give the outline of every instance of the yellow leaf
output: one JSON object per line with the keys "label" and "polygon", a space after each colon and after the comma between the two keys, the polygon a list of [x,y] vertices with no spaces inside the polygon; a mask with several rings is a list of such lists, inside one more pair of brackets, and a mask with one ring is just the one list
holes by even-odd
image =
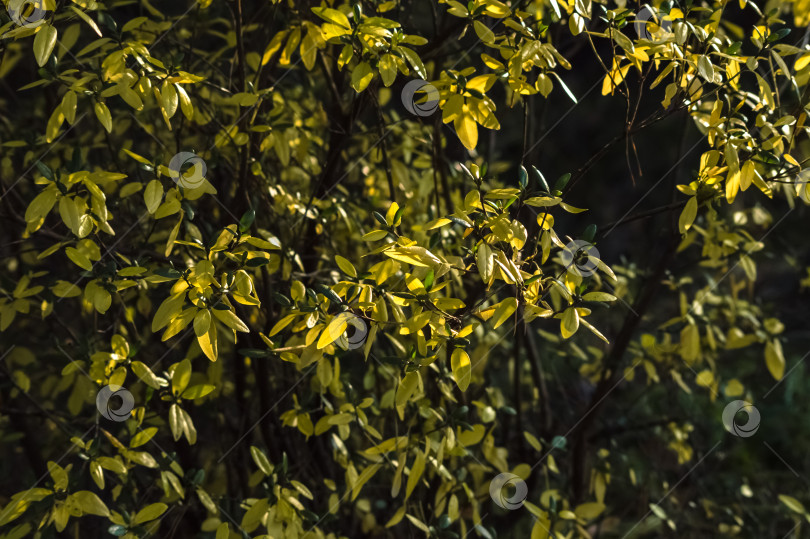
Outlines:
{"label": "yellow leaf", "polygon": [[387,53],[380,57],[378,68],[384,85],[388,87],[392,85],[396,77],[397,71],[396,63],[393,56]]}
{"label": "yellow leaf", "polygon": [[575,508],[574,512],[578,517],[583,518],[587,520],[591,520],[597,517],[604,511],[606,506],[604,504],[595,502],[590,502],[579,505]]}
{"label": "yellow leaf", "polygon": [[425,469],[425,453],[418,451],[413,465],[411,468],[406,487],[406,494],[405,499],[407,500],[418,483]]}
{"label": "yellow leaf", "polygon": [[471,114],[470,114],[468,106],[465,104],[462,109],[461,114],[457,115],[454,120],[454,127],[463,145],[469,150],[473,150],[476,146],[478,138],[477,125]]}
{"label": "yellow leaf", "polygon": [[574,334],[575,334],[579,327],[579,314],[576,308],[570,307],[563,313],[561,320],[561,334],[564,339],[568,339]]}
{"label": "yellow leaf", "polygon": [[765,347],[765,355],[766,365],[770,373],[777,381],[783,378],[785,367],[785,362],[780,341],[776,340],[772,340],[767,343]]}
{"label": "yellow leaf", "polygon": [[99,37],[102,37],[102,33],[96,23],[84,12],[80,10],[73,6],[70,6],[73,11],[85,22],[90,26]]}
{"label": "yellow leaf", "polygon": [[194,110],[190,98],[184,88],[179,84],[175,83],[175,87],[177,94],[181,110],[184,115],[189,120],[193,120]]}
{"label": "yellow leaf", "polygon": [[736,197],[741,185],[741,173],[739,169],[732,170],[734,171],[729,171],[726,182],[726,188],[725,192],[728,203],[732,203]]}
{"label": "yellow leaf", "polygon": [[112,131],[112,120],[110,112],[106,105],[102,102],[96,102],[94,106],[94,111],[96,116],[108,133]]}
{"label": "yellow leaf", "polygon": [[787,495],[781,494],[778,495],[778,499],[791,510],[800,514],[805,514],[806,512],[803,504],[796,499]]}
{"label": "yellow leaf", "polygon": [[83,513],[106,517],[110,516],[110,511],[99,497],[93,492],[84,490],[74,493],[71,497],[81,509]]}
{"label": "yellow leaf", "polygon": [[138,432],[138,433],[133,436],[130,442],[130,448],[134,448],[143,445],[149,441],[158,431],[157,427],[151,427]]}
{"label": "yellow leaf", "polygon": [[32,200],[25,213],[25,221],[28,223],[35,223],[44,217],[50,212],[57,200],[58,191],[55,186],[51,185],[40,193]]}
{"label": "yellow leaf", "polygon": [[680,333],[680,353],[683,359],[689,364],[695,361],[700,355],[701,351],[699,330],[697,326],[693,324],[689,324],[682,329]]}
{"label": "yellow leaf", "polygon": [[156,179],[152,179],[147,185],[144,191],[144,199],[147,209],[150,214],[154,214],[160,205],[163,197],[163,187],[160,181]]}
{"label": "yellow leaf", "polygon": [[742,165],[740,174],[739,183],[740,190],[745,191],[753,183],[753,179],[755,174],[755,165],[753,160],[748,160]]}
{"label": "yellow leaf", "polygon": [[680,215],[679,220],[679,230],[681,234],[686,233],[692,225],[696,217],[698,208],[697,197],[693,196],[688,201]]}
{"label": "yellow leaf", "polygon": [[89,258],[83,253],[72,247],[67,247],[65,251],[66,254],[70,260],[83,269],[91,271],[93,266]]}
{"label": "yellow leaf", "polygon": [[494,259],[492,251],[488,244],[483,243],[478,247],[477,254],[477,263],[480,277],[484,283],[489,283],[494,269]]}
{"label": "yellow leaf", "polygon": [[208,359],[216,362],[218,353],[217,342],[217,335],[216,324],[211,323],[207,333],[197,337],[201,349]]}
{"label": "yellow leaf", "polygon": [[236,331],[248,333],[250,331],[246,324],[231,311],[229,310],[225,310],[213,309],[212,311],[215,318],[216,318],[222,322],[228,327]]}
{"label": "yellow leaf", "polygon": [[530,539],[548,539],[552,537],[550,533],[550,521],[547,519],[543,520],[537,519],[532,529]]}
{"label": "yellow leaf", "polygon": [[251,446],[250,450],[252,458],[259,468],[264,474],[269,476],[272,475],[274,468],[271,464],[262,450],[254,446]]}
{"label": "yellow leaf", "polygon": [[509,319],[510,316],[514,313],[517,308],[518,302],[516,298],[507,298],[498,304],[492,318],[494,322],[493,329],[496,329]]}
{"label": "yellow leaf", "polygon": [[341,313],[333,318],[323,331],[317,342],[317,349],[322,349],[329,345],[336,340],[341,337],[346,330],[348,325],[348,321],[350,317],[347,313]]}
{"label": "yellow leaf", "polygon": [[339,255],[335,255],[335,260],[340,269],[346,274],[353,278],[357,278],[357,272],[353,265],[345,258]]}
{"label": "yellow leaf", "polygon": [[391,518],[385,525],[386,529],[387,528],[394,526],[402,520],[405,515],[406,511],[406,506],[403,506],[399,508]]}
{"label": "yellow leaf", "polygon": [[175,396],[181,394],[185,389],[190,381],[191,373],[191,362],[187,359],[185,359],[176,365],[172,374],[172,392]]}
{"label": "yellow leaf", "polygon": [[617,61],[614,57],[614,63],[611,72],[605,75],[601,91],[603,95],[613,94],[615,89],[625,78],[632,64],[629,64],[620,68]]}
{"label": "yellow leaf", "polygon": [[160,384],[155,374],[151,370],[150,368],[140,361],[133,361],[130,366],[133,373],[146,384],[154,389],[160,389]]}
{"label": "yellow leaf", "polygon": [[810,65],[810,54],[804,54],[803,56],[799,57],[796,61],[794,65],[794,70],[798,72],[799,71]]}
{"label": "yellow leaf", "polygon": [[383,465],[379,463],[371,464],[362,471],[357,479],[352,486],[352,492],[351,501],[355,500],[359,494],[362,488],[376,473]]}
{"label": "yellow leaf", "polygon": [[186,292],[183,291],[164,300],[158,308],[153,319],[151,327],[153,332],[157,332],[168,324],[173,318],[179,314],[185,301]]}
{"label": "yellow leaf", "polygon": [[480,20],[475,20],[473,23],[474,30],[477,35],[480,39],[486,43],[491,43],[495,40],[495,36],[491,29],[484,24]]}
{"label": "yellow leaf", "polygon": [[398,251],[398,250],[389,249],[389,250],[384,251],[384,254],[389,257],[418,267],[430,267],[414,256],[408,253]]}
{"label": "yellow leaf", "polygon": [[397,388],[395,398],[396,405],[400,406],[406,403],[416,389],[419,377],[418,372],[410,372],[405,375]]}
{"label": "yellow leaf", "polygon": [[134,517],[131,522],[132,526],[153,520],[157,518],[167,510],[168,506],[163,503],[155,503],[150,505],[149,505],[139,511]]}
{"label": "yellow leaf", "polygon": [[742,395],[744,391],[744,387],[739,380],[738,381],[736,378],[729,380],[724,391],[725,395],[729,397],[733,397]]}
{"label": "yellow leaf", "polygon": [[75,285],[66,281],[62,280],[58,280],[54,286],[50,288],[54,294],[59,297],[73,297],[77,296],[81,294],[81,290]]}
{"label": "yellow leaf", "polygon": [[174,85],[165,80],[160,92],[161,102],[161,106],[165,111],[168,118],[172,118],[176,113],[179,102],[178,95]]}
{"label": "yellow leaf", "polygon": [[471,378],[471,366],[470,357],[464,349],[460,348],[456,348],[453,352],[451,358],[451,365],[453,377],[461,391],[465,391],[469,385]]}
{"label": "yellow leaf", "polygon": [[366,89],[373,78],[373,72],[369,62],[362,62],[356,66],[352,72],[351,79],[351,85],[357,93],[359,93]]}
{"label": "yellow leaf", "polygon": [[351,29],[349,20],[345,14],[335,9],[323,7],[312,8],[312,10],[315,14],[326,21],[346,29]]}

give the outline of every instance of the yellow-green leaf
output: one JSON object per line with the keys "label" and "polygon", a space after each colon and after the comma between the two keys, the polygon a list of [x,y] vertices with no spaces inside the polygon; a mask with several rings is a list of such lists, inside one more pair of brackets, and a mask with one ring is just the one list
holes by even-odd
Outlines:
{"label": "yellow-green leaf", "polygon": [[34,39],[33,46],[35,56],[37,63],[41,68],[48,60],[54,48],[57,38],[57,29],[49,24],[46,24],[41,26]]}
{"label": "yellow-green leaf", "polygon": [[84,490],[74,493],[71,497],[81,509],[84,514],[90,514],[105,517],[111,516],[109,510],[100,498],[93,492]]}
{"label": "yellow-green leaf", "polygon": [[339,338],[340,338],[347,329],[349,316],[345,316],[340,314],[333,318],[323,331],[317,342],[316,348],[320,350],[324,348]]}
{"label": "yellow-green leaf", "polygon": [[96,116],[108,133],[112,131],[112,119],[111,114],[108,108],[105,103],[101,102],[96,102],[94,106],[94,111]]}
{"label": "yellow-green leaf", "polygon": [[471,378],[471,366],[470,357],[464,349],[460,348],[456,348],[451,355],[451,364],[453,377],[461,391],[465,391],[469,385]]}
{"label": "yellow-green leaf", "polygon": [[340,255],[336,255],[335,260],[339,268],[346,274],[353,278],[357,278],[357,272],[355,268],[350,261]]}
{"label": "yellow-green leaf", "polygon": [[692,225],[696,217],[698,208],[697,197],[693,195],[687,202],[679,218],[679,230],[681,234],[686,233]]}
{"label": "yellow-green leaf", "polygon": [[462,143],[467,149],[472,150],[476,147],[478,138],[477,125],[471,114],[470,114],[466,105],[464,105],[463,110],[460,114],[455,117],[454,122],[454,127]]}
{"label": "yellow-green leaf", "polygon": [[134,517],[131,522],[132,526],[153,520],[159,517],[167,510],[168,506],[163,503],[155,503],[147,506],[139,511]]}
{"label": "yellow-green leaf", "polygon": [[387,87],[391,86],[396,78],[397,70],[396,62],[391,54],[388,53],[381,55],[378,68],[384,85]]}
{"label": "yellow-green leaf", "polygon": [[351,85],[357,93],[359,93],[366,89],[373,78],[373,72],[369,63],[364,61],[357,65],[352,72],[351,79]]}
{"label": "yellow-green leaf", "polygon": [[230,328],[236,331],[248,333],[249,331],[248,326],[230,310],[225,310],[213,309],[212,311],[215,318],[216,318]]}
{"label": "yellow-green leaf", "polygon": [[575,308],[569,307],[563,314],[561,318],[561,334],[564,339],[568,339],[574,334],[575,334],[579,327],[579,313]]}
{"label": "yellow-green leaf", "polygon": [[773,377],[777,380],[781,380],[784,375],[785,365],[785,361],[782,350],[781,344],[779,340],[767,341],[765,348],[765,354],[766,366]]}
{"label": "yellow-green leaf", "polygon": [[790,509],[795,512],[801,514],[805,514],[806,512],[804,507],[802,503],[795,498],[784,494],[781,494],[777,496],[779,500]]}
{"label": "yellow-green leaf", "polygon": [[184,391],[190,381],[192,368],[191,363],[188,359],[184,359],[175,366],[172,376],[172,391],[174,395],[178,395]]}
{"label": "yellow-green leaf", "polygon": [[262,450],[254,446],[251,446],[250,450],[252,458],[259,468],[264,474],[268,476],[272,475],[273,471],[273,467]]}
{"label": "yellow-green leaf", "polygon": [[163,197],[163,187],[161,182],[156,179],[152,179],[147,185],[144,191],[144,199],[147,209],[150,214],[154,214],[160,205]]}
{"label": "yellow-green leaf", "polygon": [[408,499],[416,486],[424,471],[426,458],[424,452],[418,451],[413,465],[411,468],[406,487],[406,494],[405,499]]}
{"label": "yellow-green leaf", "polygon": [[406,403],[410,398],[417,386],[419,378],[418,372],[410,372],[405,375],[397,388],[395,398],[396,405],[400,406]]}
{"label": "yellow-green leaf", "polygon": [[208,359],[216,362],[218,354],[216,325],[210,322],[208,331],[202,335],[198,335],[197,337],[200,347]]}

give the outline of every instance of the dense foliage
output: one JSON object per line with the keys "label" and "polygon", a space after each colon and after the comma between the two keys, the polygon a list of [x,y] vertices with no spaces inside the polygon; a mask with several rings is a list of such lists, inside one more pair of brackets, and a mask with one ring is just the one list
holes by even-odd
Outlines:
{"label": "dense foliage", "polygon": [[810,1],[690,1],[643,4],[621,0],[357,0],[202,0],[176,3],[145,0],[4,0],[0,26],[0,432],[3,444],[0,537],[532,537],[799,537],[807,519],[805,403],[796,397],[803,388],[810,250],[805,239],[810,71]]}

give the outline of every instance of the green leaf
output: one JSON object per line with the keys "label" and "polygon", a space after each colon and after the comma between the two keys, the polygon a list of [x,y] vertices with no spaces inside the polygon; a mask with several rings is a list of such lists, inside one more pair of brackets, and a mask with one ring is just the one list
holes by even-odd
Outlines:
{"label": "green leaf", "polygon": [[249,209],[240,219],[239,228],[239,232],[243,233],[247,232],[250,228],[254,221],[256,216],[255,210]]}

